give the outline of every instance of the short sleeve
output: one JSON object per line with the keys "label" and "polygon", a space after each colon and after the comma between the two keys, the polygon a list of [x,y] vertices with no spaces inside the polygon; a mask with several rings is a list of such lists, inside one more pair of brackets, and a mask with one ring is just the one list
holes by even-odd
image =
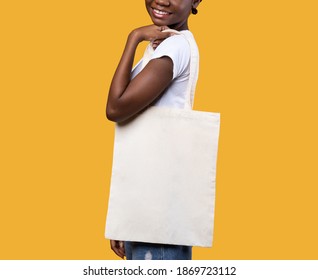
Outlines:
{"label": "short sleeve", "polygon": [[184,74],[189,69],[189,65],[191,54],[190,46],[186,38],[182,35],[174,35],[169,37],[162,42],[156,49],[153,54],[151,59],[161,58],[159,57],[167,56],[171,58],[173,62],[173,79],[174,79]]}

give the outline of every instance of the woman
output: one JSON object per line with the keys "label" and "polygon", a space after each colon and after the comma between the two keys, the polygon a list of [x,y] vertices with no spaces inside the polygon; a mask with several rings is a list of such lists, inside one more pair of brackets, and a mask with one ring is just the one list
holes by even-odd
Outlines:
{"label": "woman", "polygon": [[[146,0],[145,4],[153,24],[135,29],[129,34],[124,51],[111,83],[107,104],[106,113],[108,119],[115,122],[123,122],[150,105],[184,108],[185,94],[189,78],[189,69],[191,52],[188,41],[194,39],[188,27],[188,19],[191,13],[195,15],[201,0]],[[127,242],[111,240],[111,248],[120,258],[135,259],[191,259],[192,248],[188,246],[143,243],[139,242]],[[148,63],[144,66],[140,63],[132,70],[136,47],[143,41],[150,41],[154,51]],[[175,35],[170,29],[181,32],[185,36]]]}

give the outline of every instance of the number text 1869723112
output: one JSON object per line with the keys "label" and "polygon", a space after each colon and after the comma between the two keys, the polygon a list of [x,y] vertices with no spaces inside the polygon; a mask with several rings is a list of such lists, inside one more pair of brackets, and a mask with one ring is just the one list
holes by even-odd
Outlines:
{"label": "number text 1869723112", "polygon": [[225,276],[231,276],[231,275],[235,276],[236,274],[236,267],[178,267],[177,270],[177,275],[179,276],[184,275],[182,276],[189,275],[211,275],[216,276],[216,275],[220,276],[224,275]]}

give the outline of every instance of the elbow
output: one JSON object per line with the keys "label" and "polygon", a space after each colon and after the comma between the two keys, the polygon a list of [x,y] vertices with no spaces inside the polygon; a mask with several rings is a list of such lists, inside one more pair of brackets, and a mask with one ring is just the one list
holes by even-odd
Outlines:
{"label": "elbow", "polygon": [[111,121],[116,122],[118,122],[118,113],[117,115],[116,110],[113,110],[109,108],[107,108],[106,111],[106,118]]}
{"label": "elbow", "polygon": [[115,122],[117,123],[125,121],[131,117],[132,115],[130,108],[125,104],[119,100],[116,102],[108,102],[106,108],[106,115],[107,119],[113,122]]}
{"label": "elbow", "polygon": [[125,116],[123,115],[121,110],[114,108],[110,107],[112,106],[107,106],[106,111],[106,115],[107,119],[113,122],[120,122],[124,120],[125,118]]}

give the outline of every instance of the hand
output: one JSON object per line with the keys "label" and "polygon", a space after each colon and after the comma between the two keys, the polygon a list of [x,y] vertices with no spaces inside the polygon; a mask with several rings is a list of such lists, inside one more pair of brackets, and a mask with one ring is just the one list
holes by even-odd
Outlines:
{"label": "hand", "polygon": [[161,43],[161,42],[172,35],[170,32],[161,32],[167,29],[169,29],[168,26],[164,26],[148,25],[150,26],[146,26],[138,28],[132,31],[130,35],[134,37],[139,41],[137,42],[148,41],[152,42],[157,41]]}
{"label": "hand", "polygon": [[157,39],[151,42],[152,49],[153,47],[154,51],[161,43],[162,41],[163,43],[164,39]]}
{"label": "hand", "polygon": [[111,240],[110,239],[110,244],[111,248],[115,253],[117,255],[121,258],[124,259],[125,255],[125,250],[124,243],[123,241]]}

